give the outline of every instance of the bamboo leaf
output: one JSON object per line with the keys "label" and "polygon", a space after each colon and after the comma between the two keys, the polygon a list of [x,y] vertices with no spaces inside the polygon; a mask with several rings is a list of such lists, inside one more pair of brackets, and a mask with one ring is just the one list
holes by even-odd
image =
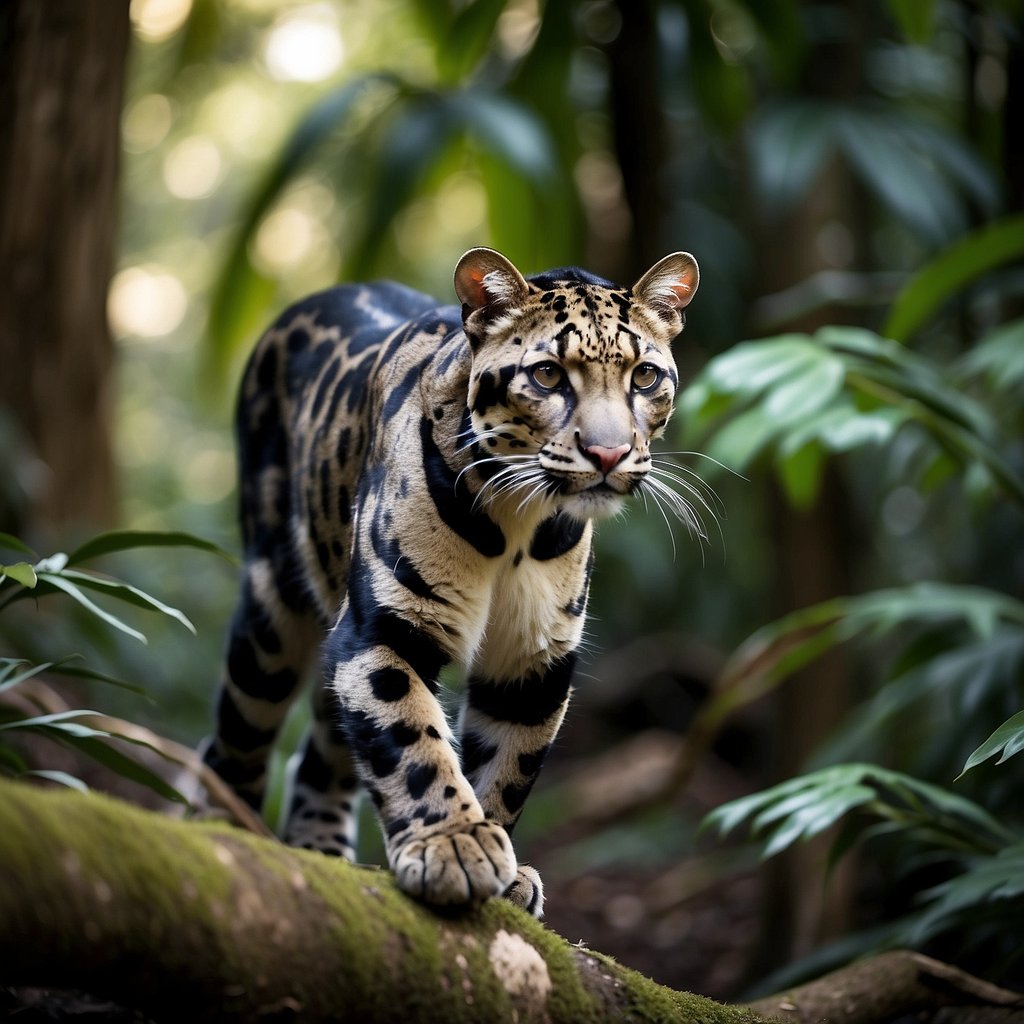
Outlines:
{"label": "bamboo leaf", "polygon": [[22,776],[27,776],[45,779],[76,790],[82,793],[89,793],[89,787],[80,779],[64,771],[45,769],[35,769],[22,772]]}
{"label": "bamboo leaf", "polygon": [[[5,672],[0,678],[0,693],[12,689],[31,678],[53,668],[55,663],[48,662],[34,665],[12,677]],[[18,663],[25,664],[25,662],[11,659],[9,663],[9,668],[13,668]]]}
{"label": "bamboo leaf", "polygon": [[144,634],[129,626],[120,619],[97,605],[83,593],[79,587],[56,572],[39,573],[40,579],[50,586],[62,591],[72,598],[88,611],[109,625],[144,644],[148,642]]}
{"label": "bamboo leaf", "polygon": [[0,548],[5,548],[27,554],[35,555],[31,548],[18,538],[10,534],[4,532],[0,532]]}
{"label": "bamboo leaf", "polygon": [[187,547],[215,554],[236,565],[238,561],[233,555],[214,543],[186,532],[174,531],[150,531],[124,530],[105,533],[94,537],[74,550],[68,557],[67,565],[77,565],[97,557],[117,552],[142,548],[167,547]]}
{"label": "bamboo leaf", "polygon": [[107,579],[74,570],[68,569],[61,574],[61,578],[88,589],[92,589],[141,608],[159,612],[179,622],[195,636],[196,629],[192,622],[179,610],[164,603],[135,587],[118,580]]}

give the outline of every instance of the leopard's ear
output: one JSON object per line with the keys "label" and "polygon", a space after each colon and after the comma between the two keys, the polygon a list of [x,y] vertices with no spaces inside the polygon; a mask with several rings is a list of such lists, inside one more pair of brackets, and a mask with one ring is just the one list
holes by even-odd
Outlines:
{"label": "leopard's ear", "polygon": [[480,247],[469,250],[460,258],[454,273],[455,290],[464,307],[464,316],[490,305],[503,309],[516,306],[526,297],[529,287],[523,276],[509,260],[500,253],[492,249]]}
{"label": "leopard's ear", "polygon": [[676,252],[663,258],[642,276],[632,289],[634,298],[651,306],[667,319],[680,314],[690,302],[697,290],[699,282],[699,269],[695,258],[687,252]]}

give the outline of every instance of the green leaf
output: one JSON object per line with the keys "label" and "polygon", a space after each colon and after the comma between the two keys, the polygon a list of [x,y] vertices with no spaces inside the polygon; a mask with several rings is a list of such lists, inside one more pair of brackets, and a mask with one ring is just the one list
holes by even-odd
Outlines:
{"label": "green leaf", "polygon": [[741,342],[708,364],[699,379],[705,379],[712,388],[719,391],[730,392],[742,397],[752,396],[784,380],[798,375],[814,366],[821,358],[820,349],[804,334],[787,334],[764,340]]}
{"label": "green leaf", "polygon": [[1006,324],[993,331],[964,355],[956,366],[958,374],[966,377],[985,375],[994,388],[1008,391],[1024,386],[1024,317]]}
{"label": "green leaf", "polygon": [[20,659],[2,659],[7,663],[4,667],[4,671],[0,673],[0,693],[12,689],[31,678],[53,668],[55,663],[50,662],[34,665],[27,669],[12,676],[9,673],[17,664],[28,664]]}
{"label": "green leaf", "polygon": [[812,442],[788,454],[780,456],[777,461],[777,469],[787,498],[791,506],[798,511],[805,511],[813,507],[819,493],[825,461],[825,452],[819,444]]}
{"label": "green leaf", "polygon": [[920,838],[926,836],[934,845],[957,852],[991,852],[1003,843],[1012,842],[1015,837],[980,806],[960,796],[906,774],[871,765],[853,762],[808,773],[752,796],[728,803],[708,815],[702,827],[717,826],[722,835],[751,818],[750,833],[754,838],[769,833],[763,856],[773,856],[800,840],[806,840],[825,832],[856,809],[871,810],[872,816],[886,821],[891,829],[911,831]]}
{"label": "green leaf", "polygon": [[27,554],[34,555],[32,549],[18,538],[10,534],[4,532],[0,532],[0,548],[6,548]]}
{"label": "green leaf", "polygon": [[932,161],[908,143],[904,125],[883,108],[837,107],[833,113],[838,141],[848,161],[859,173],[862,180],[893,213],[924,238],[932,243],[942,243],[964,228],[967,222],[964,206],[942,176],[936,173]]}
{"label": "green leaf", "polygon": [[153,771],[106,742],[106,740],[117,740],[148,749],[163,756],[163,752],[148,742],[132,737],[118,735],[77,721],[86,717],[99,717],[97,712],[85,709],[75,709],[51,714],[0,722],[0,732],[16,730],[33,732],[63,744],[97,761],[123,777],[146,786],[165,798],[180,803],[188,803],[185,798]]}
{"label": "green leaf", "polygon": [[85,595],[79,587],[58,573],[52,572],[39,573],[41,581],[52,587],[65,593],[72,598],[88,611],[109,625],[144,644],[148,643],[145,635],[131,627],[115,616],[98,606]]}
{"label": "green leaf", "polygon": [[438,66],[442,77],[449,83],[458,82],[468,75],[486,54],[499,18],[507,5],[507,0],[475,0],[461,9],[452,21],[446,39],[438,48]]}
{"label": "green leaf", "polygon": [[813,414],[829,403],[838,393],[843,383],[845,371],[842,361],[821,351],[818,360],[803,372],[775,386],[766,396],[764,404],[766,414],[782,427]]}
{"label": "green leaf", "polygon": [[45,769],[26,770],[22,775],[45,779],[76,790],[84,794],[89,792],[89,787],[80,779],[64,771]]}
{"label": "green leaf", "polygon": [[807,99],[789,99],[782,102],[769,103],[753,118],[748,135],[752,165],[759,190],[768,210],[777,210],[780,214],[804,198],[835,146],[831,104]]}
{"label": "green leaf", "polygon": [[1024,749],[1024,711],[1021,711],[1006,721],[980,746],[971,754],[958,777],[961,777],[973,768],[997,754],[1002,754],[996,764],[1001,764]]}
{"label": "green leaf", "polygon": [[964,873],[932,889],[927,896],[934,901],[928,908],[907,930],[903,940],[907,945],[918,945],[955,924],[960,916],[977,908],[992,914],[990,904],[1000,900],[1019,899],[1024,892],[1024,842],[1016,842],[997,852],[995,856],[984,858],[974,864]]}
{"label": "green leaf", "polygon": [[935,260],[928,264],[913,277],[894,302],[882,334],[904,343],[950,299],[979,277],[998,267],[1024,257],[1024,215],[1018,215],[987,224],[946,248]]}
{"label": "green leaf", "polygon": [[[99,577],[88,573],[68,569],[61,573],[61,578],[88,589],[92,589],[141,608],[158,612],[179,622],[195,636],[195,626],[181,611],[166,604],[137,588],[121,581]],[[49,574],[44,574],[43,578],[48,580],[52,578]]]}
{"label": "green leaf", "polygon": [[69,555],[67,565],[78,565],[91,559],[116,552],[141,548],[168,547],[187,547],[215,554],[233,564],[237,564],[237,559],[231,554],[212,542],[185,532],[175,531],[152,531],[125,530],[109,532],[96,536],[77,548]]}
{"label": "green leaf", "polygon": [[427,91],[408,92],[401,105],[395,104],[389,118],[382,121],[378,130],[382,133],[379,151],[366,155],[372,182],[365,221],[344,262],[342,276],[347,279],[362,279],[369,273],[395,219],[451,144],[460,125],[448,95]]}
{"label": "green leaf", "polygon": [[30,589],[36,587],[37,579],[33,566],[27,562],[19,562],[9,565],[0,565],[0,580],[6,577]]}
{"label": "green leaf", "polygon": [[557,160],[553,142],[542,121],[529,109],[512,99],[501,94],[480,89],[462,91],[451,96],[447,104],[467,132],[497,159],[529,180],[539,188],[553,186],[557,170]]}

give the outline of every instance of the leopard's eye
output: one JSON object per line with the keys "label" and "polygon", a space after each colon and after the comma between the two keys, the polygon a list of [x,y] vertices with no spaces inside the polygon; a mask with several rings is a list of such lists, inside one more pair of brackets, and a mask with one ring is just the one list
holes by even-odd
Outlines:
{"label": "leopard's eye", "polygon": [[662,375],[659,368],[649,363],[643,363],[635,368],[632,375],[632,386],[636,389],[642,391],[647,391],[654,387],[660,380]]}
{"label": "leopard's eye", "polygon": [[564,371],[557,364],[550,362],[542,362],[532,367],[529,372],[532,379],[542,390],[552,391],[561,386],[564,380]]}

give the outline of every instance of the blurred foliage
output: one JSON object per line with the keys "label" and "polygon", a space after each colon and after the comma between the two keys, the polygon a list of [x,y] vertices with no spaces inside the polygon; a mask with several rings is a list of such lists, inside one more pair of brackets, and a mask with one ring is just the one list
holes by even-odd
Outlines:
{"label": "blurred foliage", "polygon": [[[16,654],[0,656],[0,773],[41,778],[84,791],[86,785],[78,776],[60,769],[31,767],[17,740],[25,736],[40,737],[65,746],[113,771],[116,775],[144,785],[166,799],[184,803],[184,798],[155,772],[107,741],[129,742],[160,754],[160,749],[137,737],[114,733],[96,723],[99,713],[89,709],[49,710],[27,686],[32,679],[55,676],[99,683],[141,696],[146,688],[124,681],[83,663],[81,654],[66,655],[51,661],[36,662]],[[0,533],[0,551],[34,558],[0,563],[0,614],[23,602],[62,593],[106,631],[115,631],[143,644],[148,643],[146,635],[101,603],[97,603],[90,594],[102,594],[105,599],[159,613],[195,634],[196,629],[184,613],[121,579],[78,566],[87,561],[121,551],[157,547],[188,547],[224,554],[209,542],[181,533],[121,531],[96,536],[68,554],[62,552],[38,559],[19,538]],[[0,634],[15,649],[23,629],[5,624]]]}
{"label": "blurred foliage", "polygon": [[[118,429],[125,526],[150,534],[180,530],[237,549],[229,410],[244,351],[284,304],[341,278],[393,277],[451,302],[451,270],[462,251],[477,243],[499,247],[527,272],[573,261],[624,281],[641,272],[630,240],[644,227],[665,252],[685,247],[702,263],[702,286],[676,354],[686,388],[662,458],[715,483],[704,514],[720,519],[705,551],[682,536],[674,560],[664,521],[640,509],[601,530],[592,597],[592,645],[612,652],[630,638],[666,634],[701,636],[725,662],[696,724],[713,729],[823,653],[840,648],[856,667],[858,703],[807,767],[827,772],[853,762],[850,815],[895,806],[890,774],[920,800],[923,786],[947,787],[1020,837],[1020,720],[1024,643],[1018,611],[1024,571],[1020,510],[1024,469],[1024,230],[1012,170],[1006,99],[1021,70],[1020,0],[864,0],[860,3],[738,0],[380,0],[133,0],[135,43],[125,108],[121,261],[108,301],[120,353]],[[159,593],[201,625],[196,642],[178,643],[175,620],[161,614],[146,649],[76,599],[60,614],[27,621],[25,600],[0,618],[0,633],[27,664],[4,663],[7,683],[63,651],[89,648],[91,662],[145,683],[159,710],[126,712],[191,743],[204,732],[236,580],[220,561],[194,556],[132,563],[138,594]],[[975,858],[934,862],[910,827],[867,837],[880,851],[865,880],[874,926],[913,915],[984,934],[970,912],[996,890],[988,882],[1019,861],[1019,839]],[[808,569],[779,563],[777,484],[786,515],[813,516],[830,481],[839,480],[850,591],[808,609],[779,609],[780,575]],[[616,114],[624,41],[641,12],[648,13],[655,90],[639,108]],[[17,506],[42,468],[0,417],[0,505]],[[2,588],[41,586],[88,594],[75,566],[12,557]],[[645,845],[668,859],[692,846],[694,829],[663,808]],[[662,148],[638,187],[626,179],[623,147],[657,135]],[[836,811],[820,774],[761,795],[775,811],[794,793]],[[841,194],[810,232],[789,238],[794,217]],[[828,956],[853,955],[895,933],[863,931]],[[658,196],[656,224],[640,225],[635,188]],[[635,857],[636,832],[622,825],[615,846]],[[893,895],[896,886],[927,901],[913,908]],[[843,73],[836,53],[855,53],[855,75]],[[583,729],[579,713],[555,760]],[[937,930],[904,933],[922,944]],[[611,847],[590,842],[595,860]]]}

